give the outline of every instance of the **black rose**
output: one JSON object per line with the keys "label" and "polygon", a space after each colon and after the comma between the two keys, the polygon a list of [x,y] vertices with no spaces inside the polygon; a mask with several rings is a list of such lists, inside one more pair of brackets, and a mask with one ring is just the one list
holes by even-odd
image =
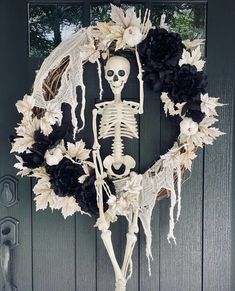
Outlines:
{"label": "black rose", "polygon": [[205,94],[206,90],[205,89],[207,85],[207,76],[201,71],[198,72],[196,67],[188,64],[184,64],[176,71],[175,71],[172,90],[169,90],[169,96],[175,103],[180,102],[180,103],[185,102],[187,102],[200,101],[201,97],[201,93]]}
{"label": "black rose", "polygon": [[50,177],[51,188],[54,190],[55,194],[61,197],[69,196],[73,196],[80,192],[81,190],[81,182],[80,184],[79,179],[83,174],[84,176],[84,171],[81,165],[76,163],[73,163],[70,159],[64,158],[59,162],[59,164],[58,165],[50,166],[46,165],[46,170],[48,174]]}
{"label": "black rose", "polygon": [[178,65],[180,59],[182,55],[184,46],[181,39],[180,35],[172,32],[168,32],[164,29],[161,28],[151,29],[146,38],[138,47],[138,49],[143,66],[144,70],[144,74],[143,78],[146,83],[155,91],[160,91],[162,86],[162,78],[166,78],[164,75],[166,71],[170,72],[174,70]]}
{"label": "black rose", "polygon": [[[82,185],[82,187],[81,191],[76,194],[76,200],[78,204],[81,208],[81,210],[97,217],[98,217],[99,213],[99,210],[97,205],[96,194],[95,182],[96,178],[94,170],[87,178]],[[115,188],[113,183],[109,178],[105,178],[105,182],[106,182],[112,194],[115,195]],[[108,203],[107,205],[108,197],[104,192],[103,198],[103,202],[104,210],[105,212],[108,208]]]}

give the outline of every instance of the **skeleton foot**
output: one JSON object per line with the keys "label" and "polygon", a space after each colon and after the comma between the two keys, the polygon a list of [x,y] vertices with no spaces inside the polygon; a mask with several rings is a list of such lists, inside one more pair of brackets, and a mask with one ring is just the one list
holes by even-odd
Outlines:
{"label": "skeleton foot", "polygon": [[[130,172],[130,170],[134,168],[136,164],[135,160],[130,156],[129,155],[121,156],[118,160],[113,157],[114,156],[108,155],[104,160],[103,164],[106,169],[108,174],[116,177],[121,178],[128,175]],[[123,164],[124,168],[125,166],[124,172],[119,174],[115,173],[114,174],[113,167],[115,170],[119,170]]]}

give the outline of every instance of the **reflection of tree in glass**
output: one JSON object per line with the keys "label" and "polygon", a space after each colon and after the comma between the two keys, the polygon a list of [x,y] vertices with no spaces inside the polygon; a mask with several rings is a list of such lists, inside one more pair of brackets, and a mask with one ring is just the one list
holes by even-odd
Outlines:
{"label": "reflection of tree in glass", "polygon": [[81,6],[75,5],[58,5],[54,4],[48,5],[35,5],[31,4],[29,8],[29,18],[30,40],[30,57],[40,57],[49,54],[51,50],[55,47],[67,36],[73,32],[75,32],[77,28],[81,26]]}
{"label": "reflection of tree in glass", "polygon": [[160,18],[163,12],[166,14],[166,21],[168,25],[170,30],[181,34],[182,39],[188,39],[201,38],[205,37],[205,29],[206,13],[204,4],[188,4],[184,3],[182,4],[159,4],[153,6],[152,15],[152,20],[154,25],[158,26],[160,22]]}
{"label": "reflection of tree in glass", "polygon": [[[100,4],[96,5],[96,4],[91,6],[90,18],[91,20],[91,25],[93,25],[98,21],[106,22],[110,21],[110,17],[111,9],[110,4]],[[144,5],[142,4],[137,4],[133,3],[132,5],[125,4],[121,4],[121,8],[125,10],[127,10],[130,6],[134,6],[137,12],[144,9]]]}

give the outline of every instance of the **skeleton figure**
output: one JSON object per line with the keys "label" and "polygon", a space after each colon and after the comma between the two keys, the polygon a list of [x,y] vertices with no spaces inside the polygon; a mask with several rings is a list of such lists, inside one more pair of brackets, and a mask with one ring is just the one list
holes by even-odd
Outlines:
{"label": "skeleton figure", "polygon": [[[113,138],[112,150],[112,154],[106,157],[103,162],[104,168],[106,168],[108,174],[116,178],[120,178],[129,174],[131,169],[135,167],[135,160],[130,155],[124,155],[123,137],[131,138],[138,138],[138,127],[135,115],[139,113],[139,103],[130,101],[122,101],[121,97],[121,93],[130,73],[130,63],[126,58],[119,56],[114,56],[109,59],[105,68],[105,78],[109,83],[114,95],[114,100],[112,101],[96,104],[97,114],[101,114],[101,120],[99,126],[99,135],[97,139]],[[115,173],[114,170],[119,170],[124,165],[124,171],[120,174]]]}
{"label": "skeleton figure", "polygon": [[[129,186],[132,190],[131,195],[133,195],[133,189],[137,186],[135,194],[135,200],[138,205],[142,176],[129,171],[135,167],[135,161],[130,155],[124,155],[123,151],[124,147],[122,137],[133,138],[138,138],[138,132],[137,121],[134,115],[143,113],[143,91],[140,89],[140,103],[122,100],[121,93],[130,73],[130,64],[128,60],[120,56],[116,56],[109,59],[105,68],[105,76],[111,87],[114,97],[113,101],[98,103],[93,111],[93,124],[94,142],[92,151],[94,164],[96,175],[96,179],[95,183],[97,198],[97,203],[99,210],[99,218],[96,224],[101,232],[101,236],[112,263],[115,272],[116,286],[115,291],[125,291],[127,281],[130,277],[132,272],[132,253],[137,240],[138,226],[138,218],[139,210],[137,206],[127,218],[128,222],[128,231],[126,235],[126,247],[122,267],[118,264],[112,242],[110,227],[110,221],[104,212],[103,201],[103,195],[107,195],[110,198],[112,194],[105,180],[107,173],[115,178],[126,178],[119,181],[127,182],[126,176],[130,174]],[[108,156],[102,161],[100,154],[100,145],[97,138],[104,139],[110,137],[113,139],[112,154]],[[125,169],[121,174],[114,173],[113,169],[118,170],[124,165]],[[101,115],[99,129],[97,132],[97,114]],[[141,70],[138,78],[142,85]]]}

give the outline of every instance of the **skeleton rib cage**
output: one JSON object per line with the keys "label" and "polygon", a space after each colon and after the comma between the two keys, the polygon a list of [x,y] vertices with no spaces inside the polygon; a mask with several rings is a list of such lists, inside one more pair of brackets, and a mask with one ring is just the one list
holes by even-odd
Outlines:
{"label": "skeleton rib cage", "polygon": [[102,115],[99,128],[99,139],[103,139],[115,136],[115,132],[118,128],[120,131],[120,136],[130,138],[138,138],[138,126],[137,121],[134,115],[138,113],[139,104],[135,102],[131,102],[125,101],[118,103],[110,101],[112,102],[104,102],[96,105],[97,109],[98,109],[98,113]]}

